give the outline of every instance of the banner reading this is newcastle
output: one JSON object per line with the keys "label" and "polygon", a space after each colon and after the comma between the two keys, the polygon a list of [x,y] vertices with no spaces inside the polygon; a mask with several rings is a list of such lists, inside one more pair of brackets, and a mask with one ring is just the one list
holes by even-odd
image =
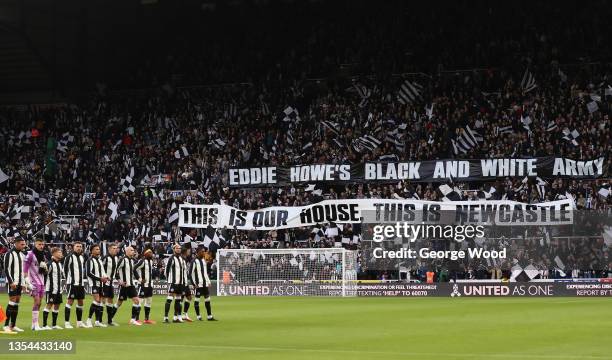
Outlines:
{"label": "banner reading this is newcastle", "polygon": [[229,168],[229,185],[233,187],[258,186],[264,185],[281,186],[293,183],[324,182],[334,183],[369,182],[396,182],[402,180],[408,180],[415,182],[443,181],[451,177],[459,181],[479,181],[510,177],[527,177],[591,179],[602,177],[608,173],[605,158],[580,161],[565,158],[547,157],[537,158],[516,158],[457,160],[440,160],[397,162],[369,162],[357,164],[317,164],[282,167],[273,166],[250,168]]}
{"label": "banner reading this is newcastle", "polygon": [[266,230],[301,227],[332,222],[340,224],[362,222],[364,213],[376,215],[367,222],[389,222],[400,221],[418,223],[424,222],[443,223],[446,219],[441,215],[451,213],[451,219],[469,219],[469,223],[494,223],[498,225],[536,225],[549,224],[564,225],[571,224],[573,220],[572,211],[574,204],[573,199],[568,199],[538,204],[528,204],[502,200],[494,201],[471,201],[439,202],[401,199],[342,199],[323,201],[312,205],[291,207],[271,207],[255,210],[242,210],[226,205],[201,205],[181,204],[179,210],[179,227],[204,228],[208,227],[247,230]]}

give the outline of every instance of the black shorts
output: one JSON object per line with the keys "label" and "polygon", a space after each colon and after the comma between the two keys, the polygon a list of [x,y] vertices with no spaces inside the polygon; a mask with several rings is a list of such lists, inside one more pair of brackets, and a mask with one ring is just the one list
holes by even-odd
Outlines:
{"label": "black shorts", "polygon": [[120,287],[119,295],[118,299],[122,301],[128,299],[130,299],[138,296],[135,287],[133,286],[128,286],[126,287]]}
{"label": "black shorts", "polygon": [[105,298],[110,298],[110,299],[114,298],[114,289],[112,285],[103,285],[102,290],[102,296]]}
{"label": "black shorts", "polygon": [[141,298],[148,298],[153,296],[153,288],[151,287],[145,287],[141,286],[139,287],[138,296]]}
{"label": "black shorts", "polygon": [[182,295],[186,297],[190,297],[192,294],[191,289],[189,285],[184,285],[183,287],[183,291]]}
{"label": "black shorts", "polygon": [[103,287],[101,286],[92,286],[90,289],[92,295],[99,294],[103,296]]}
{"label": "black shorts", "polygon": [[203,296],[206,298],[210,296],[210,293],[208,287],[198,287],[200,288],[196,288],[195,293],[196,298],[199,298]]}
{"label": "black shorts", "polygon": [[62,295],[61,293],[56,293],[54,294],[50,292],[46,292],[46,296],[45,300],[46,304],[53,304],[55,305],[60,304],[63,302]]}
{"label": "black shorts", "polygon": [[10,285],[8,283],[8,293],[9,297],[17,296],[21,296],[22,292],[22,286],[20,285],[16,285],[15,289],[11,289]]}
{"label": "black shorts", "polygon": [[168,289],[168,293],[181,295],[183,294],[185,285],[181,284],[170,284]]}
{"label": "black shorts", "polygon": [[69,285],[68,288],[67,295],[68,293],[68,299],[81,300],[85,299],[85,290],[84,286]]}

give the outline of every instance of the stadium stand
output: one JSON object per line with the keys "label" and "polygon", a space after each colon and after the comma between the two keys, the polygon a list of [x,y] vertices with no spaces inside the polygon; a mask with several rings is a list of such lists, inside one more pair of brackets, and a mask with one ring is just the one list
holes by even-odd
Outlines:
{"label": "stadium stand", "polygon": [[[610,169],[611,140],[612,68],[608,44],[610,7],[603,0],[580,4],[560,4],[553,9],[546,4],[521,1],[475,11],[480,22],[463,21],[464,1],[434,3],[432,8],[392,1],[373,11],[362,1],[325,6],[313,1],[290,9],[301,17],[278,16],[284,9],[282,4],[248,7],[229,20],[229,10],[219,6],[213,20],[186,34],[182,26],[192,28],[195,18],[180,24],[171,21],[168,32],[143,39],[127,62],[108,69],[105,81],[89,82],[87,96],[49,105],[10,105],[0,109],[0,176],[7,175],[0,183],[0,225],[5,245],[15,238],[42,235],[51,243],[118,241],[141,250],[150,246],[156,250],[157,276],[162,275],[164,255],[171,253],[172,242],[202,242],[204,231],[178,228],[172,209],[181,203],[202,204],[224,203],[243,210],[275,206],[300,206],[328,199],[413,197],[424,200],[443,200],[438,183],[364,183],[342,186],[316,184],[317,192],[307,186],[238,189],[229,187],[227,173],[231,166],[355,163],[372,160],[414,160],[557,156],[585,160],[606,156],[604,169]],[[612,210],[608,177],[595,180],[549,179],[543,183],[517,177],[488,182],[456,183],[462,200],[478,199],[477,193],[493,186],[497,190],[490,198],[535,203],[572,196],[578,209],[608,213]],[[348,226],[333,238],[311,228],[264,231],[221,230],[219,248],[333,247],[340,237],[350,237],[359,230]],[[578,276],[612,276],[608,246],[601,242],[593,248],[602,260],[595,264],[570,259],[566,248],[563,263],[580,269]],[[491,268],[481,264],[465,264],[461,277],[491,277]],[[456,141],[469,126],[483,139],[468,147],[459,147]],[[553,259],[540,256],[538,268],[555,276]],[[369,270],[363,265],[360,276],[377,278],[398,276]],[[411,269],[414,278],[426,278],[427,267]],[[367,147],[359,140],[369,135],[380,141]],[[436,274],[449,273],[443,264],[437,264]],[[551,20],[541,27],[538,20],[544,13]],[[115,33],[108,39],[126,48],[120,39]],[[6,39],[0,45],[17,49],[18,45]],[[40,77],[40,65],[27,76]],[[342,246],[359,250],[359,241]],[[508,272],[509,263],[498,266]]]}

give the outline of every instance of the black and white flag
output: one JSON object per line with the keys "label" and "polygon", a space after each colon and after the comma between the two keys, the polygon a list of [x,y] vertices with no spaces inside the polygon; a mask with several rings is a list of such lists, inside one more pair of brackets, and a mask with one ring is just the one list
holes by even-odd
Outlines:
{"label": "black and white flag", "polygon": [[524,118],[522,115],[520,121],[523,126],[524,129],[531,133],[532,131],[530,127],[533,121],[532,120],[529,116],[525,116]]}
{"label": "black and white flag", "polygon": [[212,251],[216,251],[216,250],[225,246],[226,242],[223,236],[219,233],[217,229],[213,228],[212,226],[208,226],[204,231],[202,244],[208,249]]}
{"label": "black and white flag", "polygon": [[269,106],[267,103],[262,100],[260,102],[260,107],[262,115],[266,116],[270,115],[270,111]]}
{"label": "black and white flag", "polygon": [[535,89],[537,86],[534,76],[530,73],[528,69],[526,69],[522,78],[520,86],[523,93],[525,94]]}
{"label": "black and white flag", "polygon": [[447,184],[443,184],[439,186],[439,191],[443,194],[442,201],[458,201],[462,200],[462,198],[461,191],[456,187],[452,187]]}
{"label": "black and white flag", "polygon": [[596,101],[594,100],[586,104],[587,108],[587,110],[590,112],[588,113],[593,113],[599,110],[599,107]]}
{"label": "black and white flag", "polygon": [[433,111],[435,104],[436,103],[432,103],[431,106],[428,107],[428,106],[425,107],[425,111],[427,118],[431,120],[433,117]]}
{"label": "black and white flag", "polygon": [[168,223],[172,224],[173,223],[177,222],[179,218],[179,209],[176,203],[177,202],[173,202],[168,216]]}
{"label": "black and white flag", "polygon": [[164,127],[167,129],[179,128],[178,127],[177,123],[175,119],[171,119],[167,117],[164,120]]}
{"label": "black and white flag", "polygon": [[107,216],[108,214],[111,220],[115,220],[118,216],[118,205],[114,202],[110,201],[108,205],[106,210]]}
{"label": "black and white flag", "polygon": [[360,98],[361,100],[358,106],[361,107],[365,107],[367,104],[370,97],[372,93],[373,92],[364,85],[359,83],[355,83],[354,85],[353,83],[351,90],[355,91]]}
{"label": "black and white flag", "polygon": [[131,192],[135,192],[135,188],[133,184],[132,184],[134,176],[134,168],[132,167],[131,166],[129,175],[128,175],[124,178],[122,178],[120,183],[122,192],[127,192],[127,191]]}
{"label": "black and white flag", "polygon": [[235,103],[231,103],[226,105],[224,113],[224,118],[227,119],[235,118],[238,114],[238,108],[236,104]]}
{"label": "black and white flag", "polygon": [[10,176],[5,173],[4,172],[0,167],[0,184],[10,179]]}
{"label": "black and white flag", "polygon": [[340,127],[338,123],[330,121],[322,121],[322,124],[330,131],[337,136],[340,135]]}
{"label": "black and white flag", "polygon": [[539,177],[536,178],[537,183],[536,186],[538,193],[540,201],[544,201],[545,199],[546,191],[546,187],[548,184],[546,181]]}
{"label": "black and white flag", "polygon": [[8,214],[8,219],[11,220],[17,220],[24,219],[29,216],[31,211],[31,207],[26,205],[23,205],[17,202],[15,202],[9,211]]}
{"label": "black and white flag", "polygon": [[401,134],[397,128],[391,131],[388,131],[386,136],[385,141],[393,144],[398,151],[403,152],[405,148],[405,143],[403,139],[402,140],[403,135],[402,132]]}
{"label": "black and white flag", "polygon": [[453,151],[456,156],[460,153],[464,154],[478,146],[478,143],[483,141],[482,136],[468,126],[460,130],[460,134],[455,139],[451,139],[451,143],[453,147]]}
{"label": "black and white flag", "polygon": [[58,141],[56,149],[61,152],[66,152],[69,146],[71,146],[74,142],[74,137],[72,134],[71,136],[69,132],[63,133],[61,139]]}
{"label": "black and white flag", "polygon": [[283,121],[286,122],[296,123],[301,121],[300,120],[299,113],[297,109],[290,106],[289,106],[283,110],[284,118],[283,116]]}
{"label": "black and white flag", "polygon": [[294,144],[294,140],[293,133],[291,129],[290,128],[287,132],[287,137],[286,135],[287,142],[289,145],[293,145]]}
{"label": "black and white flag", "polygon": [[610,196],[612,192],[609,184],[605,184],[607,185],[603,185],[598,191],[598,195],[599,195],[604,198],[606,198]]}
{"label": "black and white flag", "polygon": [[182,145],[181,149],[175,151],[174,153],[174,157],[177,159],[179,159],[184,158],[189,156],[189,153],[186,147]]}
{"label": "black and white flag", "polygon": [[43,204],[47,203],[47,199],[43,198],[40,197],[39,193],[38,193],[33,189],[28,187],[26,188],[30,193],[31,194],[26,194],[26,198],[34,203],[34,208],[38,208],[42,206],[40,205]]}
{"label": "black and white flag", "polygon": [[[210,140],[208,144],[212,146],[216,149],[220,150],[224,148],[226,144],[226,142],[220,138],[216,138],[218,139]],[[185,151],[186,153],[186,148]]]}
{"label": "black and white flag", "polygon": [[574,146],[578,146],[578,142],[576,140],[580,135],[580,133],[575,129],[571,131],[567,128],[564,128],[563,131],[563,139],[564,139],[571,142]]}
{"label": "black and white flag", "polygon": [[398,95],[398,101],[405,105],[414,103],[418,101],[422,98],[422,93],[423,89],[421,85],[417,83],[406,80],[401,86]]}
{"label": "black and white flag", "polygon": [[513,127],[510,125],[506,125],[508,126],[496,126],[494,132],[494,134],[497,138],[499,135],[508,134],[512,134],[513,132]]}
{"label": "black and white flag", "polygon": [[361,152],[365,149],[370,150],[368,151],[373,151],[381,145],[382,141],[373,136],[369,135],[365,135],[358,138],[353,141],[353,149],[357,151],[357,152]]}
{"label": "black and white flag", "polygon": [[96,232],[94,231],[89,231],[87,237],[87,243],[92,244],[97,244],[101,241],[100,240]]}

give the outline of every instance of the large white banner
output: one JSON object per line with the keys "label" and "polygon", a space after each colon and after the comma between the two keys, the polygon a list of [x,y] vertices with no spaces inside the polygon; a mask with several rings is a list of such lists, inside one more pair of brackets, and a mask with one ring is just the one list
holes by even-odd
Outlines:
{"label": "large white banner", "polygon": [[179,211],[179,227],[204,228],[208,227],[247,230],[265,230],[302,227],[332,222],[340,224],[349,223],[405,222],[418,223],[426,222],[433,223],[477,223],[503,225],[516,225],[571,224],[573,220],[572,211],[574,204],[572,199],[536,204],[527,204],[510,201],[468,201],[440,202],[400,199],[346,199],[342,200],[327,200],[312,205],[293,207],[270,207],[257,210],[242,210],[226,205],[201,205],[181,204]]}

